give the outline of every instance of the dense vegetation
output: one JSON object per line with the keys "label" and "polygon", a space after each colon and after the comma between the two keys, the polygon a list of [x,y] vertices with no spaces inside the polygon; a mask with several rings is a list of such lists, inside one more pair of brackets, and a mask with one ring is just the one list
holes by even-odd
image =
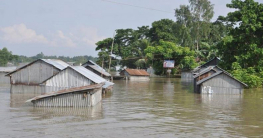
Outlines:
{"label": "dense vegetation", "polygon": [[10,50],[9,52],[7,48],[2,48],[4,49],[0,49],[0,66],[6,66],[9,61],[13,61],[18,59],[18,56],[15,55],[14,56]]}
{"label": "dense vegetation", "polygon": [[165,73],[164,69],[162,67],[163,60],[167,59],[171,59],[175,60],[175,70],[192,69],[198,65],[198,62],[206,61],[215,56],[217,51],[215,47],[219,42],[226,32],[226,28],[222,22],[211,22],[214,13],[212,5],[209,0],[189,0],[189,5],[181,5],[180,8],[175,10],[176,23],[175,21],[168,19],[163,19],[152,23],[151,27],[147,26],[142,26],[135,29],[117,29],[114,39],[114,43],[112,38],[107,38],[96,43],[97,47],[96,50],[99,50],[99,59],[97,62],[108,67],[112,43],[113,47],[112,53],[122,60],[113,59],[112,67],[116,65],[118,61],[120,65],[129,67],[130,68],[146,68],[153,65],[157,75],[161,75]]}
{"label": "dense vegetation", "polygon": [[226,35],[220,42],[217,46],[218,53],[221,57],[223,61],[222,66],[226,69],[231,70],[234,76],[240,80],[245,82],[251,87],[261,87],[263,80],[263,4],[261,4],[252,0],[247,0],[243,1],[239,0],[233,0],[232,3],[227,5],[227,7],[236,9],[236,11],[230,13],[225,17],[219,17],[218,20],[223,23],[229,28]]}

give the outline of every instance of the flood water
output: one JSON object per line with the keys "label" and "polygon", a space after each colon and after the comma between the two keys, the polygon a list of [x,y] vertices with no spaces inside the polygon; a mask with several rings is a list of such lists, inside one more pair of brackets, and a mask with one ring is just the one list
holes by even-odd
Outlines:
{"label": "flood water", "polygon": [[29,103],[24,102],[34,95],[10,94],[9,86],[0,86],[0,137],[27,137],[49,138],[64,137],[80,137],[113,138],[120,137],[129,138],[136,137],[134,138],[144,137],[148,138],[163,137],[165,138],[174,137],[235,137],[239,138],[246,137],[263,137],[263,89],[257,89],[245,90],[244,94],[240,95],[205,95],[192,93],[191,84],[184,82],[177,78],[152,78],[150,82],[132,82],[123,80],[115,81],[113,92],[105,94],[101,103],[91,108],[38,108],[34,107]]}

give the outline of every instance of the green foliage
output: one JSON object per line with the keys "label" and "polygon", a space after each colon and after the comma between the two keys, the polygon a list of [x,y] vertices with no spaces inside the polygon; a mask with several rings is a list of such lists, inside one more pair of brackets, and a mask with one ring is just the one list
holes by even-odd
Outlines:
{"label": "green foliage", "polygon": [[176,68],[187,69],[192,69],[198,65],[196,64],[194,56],[195,52],[186,47],[179,46],[172,42],[171,42],[160,40],[159,44],[156,46],[149,46],[145,49],[146,57],[152,60],[153,60],[153,66],[156,71],[156,74],[159,75],[163,73],[163,60],[166,59],[170,59],[175,60],[175,64]]}
{"label": "green foliage", "polygon": [[177,36],[182,41],[178,43],[183,46],[187,46],[191,48],[192,49],[200,50],[200,43],[204,41],[209,41],[209,36],[211,35],[212,29],[211,29],[213,24],[209,22],[212,18],[214,13],[213,8],[213,6],[209,0],[189,0],[189,6],[187,5],[181,5],[180,8],[175,10],[175,15],[177,19],[177,23],[176,27],[179,32]]}
{"label": "green foliage", "polygon": [[11,51],[8,51],[8,49],[4,47],[2,50],[0,48],[0,66],[6,66],[8,62],[13,60],[17,60],[18,56],[14,55],[13,56]]}
{"label": "green foliage", "polygon": [[198,65],[195,60],[194,56],[185,56],[180,62],[181,69],[193,69],[198,66]]}
{"label": "green foliage", "polygon": [[151,41],[155,43],[155,42],[159,42],[161,40],[173,42],[176,42],[177,40],[176,36],[175,38],[175,33],[176,31],[174,30],[175,22],[169,19],[161,19],[163,20],[156,21],[152,23],[152,27],[149,31],[149,34]]}
{"label": "green foliage", "polygon": [[[141,26],[143,27],[138,27],[138,29],[137,30],[129,29],[120,29],[116,30],[116,34],[114,37],[113,54],[122,59],[119,63],[123,66],[127,66],[129,68],[134,68],[139,67],[134,63],[139,59],[140,59],[144,58],[145,54],[144,55],[144,50],[150,43],[148,39],[149,31],[149,27],[147,26]],[[103,40],[96,43],[97,47],[96,48],[97,51],[101,51],[99,53],[99,61],[100,65],[103,61],[104,63],[103,64],[108,66],[109,60],[109,56],[111,51],[111,47],[113,40],[112,38],[108,38]],[[113,66],[112,67],[117,65],[118,61],[114,59],[113,58],[111,66]]]}
{"label": "green foliage", "polygon": [[234,77],[239,80],[247,84],[250,88],[260,87],[262,86],[263,78],[262,80],[263,76],[263,72],[259,73],[258,73],[253,69],[255,68],[250,67],[247,69],[242,69],[240,65],[238,64],[240,63],[234,62],[232,65],[232,70],[231,72]]}
{"label": "green foliage", "polygon": [[148,67],[146,67],[146,63],[145,59],[140,59],[135,62],[136,67],[140,69],[144,69]]}
{"label": "green foliage", "polygon": [[223,65],[225,69],[232,70],[233,75],[237,78],[246,83],[251,87],[261,87],[263,78],[262,74],[263,68],[263,33],[263,4],[256,2],[253,0],[232,0],[232,4],[227,4],[227,7],[237,9],[233,12],[231,12],[225,17],[219,16],[218,21],[227,25],[227,34],[218,45],[218,52],[221,56],[224,63]]}
{"label": "green foliage", "polygon": [[262,71],[262,67],[259,66],[263,64],[263,46],[262,48],[263,40],[263,23],[262,25],[263,19],[263,4],[249,0],[242,1],[240,0],[233,0],[231,4],[227,4],[227,7],[236,9],[236,11],[230,13],[225,17],[219,17],[218,20],[228,25],[228,35],[219,43],[218,47],[220,56],[221,54],[223,59],[226,63],[226,68],[230,68],[232,62],[238,62],[242,68],[254,67],[258,66],[261,68],[256,68],[256,72]]}

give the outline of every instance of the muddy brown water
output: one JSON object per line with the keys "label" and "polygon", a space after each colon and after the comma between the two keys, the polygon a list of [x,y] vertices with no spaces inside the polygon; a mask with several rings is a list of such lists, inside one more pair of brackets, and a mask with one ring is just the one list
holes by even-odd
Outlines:
{"label": "muddy brown water", "polygon": [[118,137],[133,138],[144,137],[148,138],[163,137],[235,137],[239,138],[246,137],[263,137],[263,89],[255,89],[245,90],[244,94],[240,95],[205,95],[192,93],[192,88],[189,82],[183,82],[177,78],[154,78],[147,82],[133,82],[121,80],[115,82],[114,88],[113,92],[105,94],[101,103],[91,108],[35,108],[30,104],[24,102],[33,96],[29,94],[10,94],[9,86],[5,85],[0,85],[0,137],[26,137],[50,138],[63,137],[79,137],[114,138]]}

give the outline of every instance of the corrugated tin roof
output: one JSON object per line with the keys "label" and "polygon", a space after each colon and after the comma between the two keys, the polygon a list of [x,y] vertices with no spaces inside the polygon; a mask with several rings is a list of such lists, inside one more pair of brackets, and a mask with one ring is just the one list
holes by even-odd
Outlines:
{"label": "corrugated tin roof", "polygon": [[[193,69],[192,72],[196,72],[207,65],[208,64],[214,60],[222,61],[217,57],[214,57],[214,58],[199,66]],[[216,65],[215,64],[215,66],[216,66]]]}
{"label": "corrugated tin roof", "polygon": [[18,68],[15,70],[7,74],[7,76],[14,73],[14,72],[19,71],[19,70],[24,68],[30,65],[35,63],[36,62],[40,60],[60,70],[62,70],[69,66],[70,65],[65,62],[61,60],[55,59],[39,59],[37,60],[36,60],[19,68]]}
{"label": "corrugated tin roof", "polygon": [[91,60],[88,60],[87,62],[82,65],[85,67],[87,67],[88,66],[100,73],[103,74],[103,75],[108,77],[112,75],[107,72],[105,71],[107,70],[105,70],[97,64]]}
{"label": "corrugated tin roof", "polygon": [[96,83],[101,83],[106,81],[106,80],[98,75],[82,66],[69,66],[69,68],[71,68],[76,71],[78,72],[87,78],[91,80]]}
{"label": "corrugated tin roof", "polygon": [[95,65],[88,65],[88,66],[97,71],[105,76],[109,77],[110,76],[112,75],[110,74],[100,67],[99,67]]}
{"label": "corrugated tin roof", "polygon": [[5,72],[6,73],[14,71],[16,68],[17,67],[0,67],[0,72]]}
{"label": "corrugated tin roof", "polygon": [[40,59],[43,61],[61,70],[62,70],[69,66],[69,64],[61,60],[55,59]]}
{"label": "corrugated tin roof", "polygon": [[149,75],[145,70],[135,69],[130,69],[126,68],[125,70],[129,75],[134,76],[149,76]]}
{"label": "corrugated tin roof", "polygon": [[212,70],[216,67],[218,66],[211,66],[207,67],[207,68],[203,70],[199,73],[194,76],[194,78],[196,78]]}
{"label": "corrugated tin roof", "polygon": [[42,95],[40,95],[26,101],[26,102],[30,102],[41,99],[45,98],[59,95],[68,93],[75,92],[83,91],[93,89],[101,88],[103,84],[93,84],[95,85],[90,85],[78,87],[68,89],[60,90],[56,92],[53,92]]}
{"label": "corrugated tin roof", "polygon": [[103,88],[108,88],[110,86],[114,85],[114,83],[108,81],[107,80],[103,86]]}
{"label": "corrugated tin roof", "polygon": [[243,85],[247,87],[248,85],[238,80],[229,74],[228,72],[224,71],[219,71],[214,74],[212,74],[212,75],[205,78],[197,82],[196,84],[199,85],[207,81],[207,80],[211,79],[216,76],[223,73],[235,80],[242,84]]}
{"label": "corrugated tin roof", "polygon": [[69,68],[71,68],[76,71],[78,72],[87,78],[91,80],[96,83],[105,83],[103,86],[103,88],[106,88],[112,85],[113,85],[115,84],[106,80],[100,76],[89,70],[82,66],[69,66]]}
{"label": "corrugated tin roof", "polygon": [[208,61],[199,67],[204,67],[205,66],[214,60],[216,60],[220,61],[221,60],[217,57],[214,57],[214,58]]}

